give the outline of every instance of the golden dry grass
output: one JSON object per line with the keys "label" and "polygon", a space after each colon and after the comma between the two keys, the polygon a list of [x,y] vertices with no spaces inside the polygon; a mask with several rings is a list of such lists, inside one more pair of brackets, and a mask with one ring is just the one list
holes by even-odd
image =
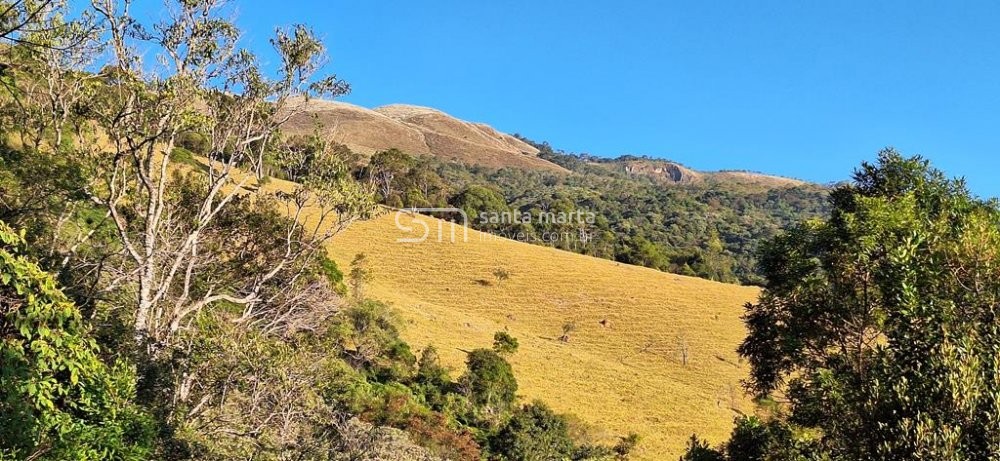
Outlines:
{"label": "golden dry grass", "polygon": [[303,113],[294,115],[284,127],[285,131],[292,134],[312,134],[318,127],[324,137],[347,146],[357,153],[368,155],[390,148],[397,148],[411,155],[432,155],[443,160],[495,168],[511,167],[556,172],[567,172],[564,168],[538,157],[538,149],[510,135],[500,132],[485,124],[467,122],[431,108],[405,105],[392,105],[371,109],[335,101],[311,100]]}
{"label": "golden dry grass", "polygon": [[[637,459],[677,459],[692,432],[718,443],[727,437],[736,411],[752,412],[752,405],[740,391],[739,382],[748,372],[734,351],[746,332],[739,318],[742,304],[755,298],[758,289],[710,282],[498,238],[469,230],[469,241],[448,242],[396,243],[396,238],[410,236],[396,229],[392,213],[371,221],[357,223],[330,242],[330,254],[345,270],[356,253],[365,252],[373,263],[374,279],[365,290],[370,297],[390,302],[407,321],[403,336],[418,349],[430,343],[438,347],[444,361],[458,373],[462,370],[466,351],[491,345],[493,332],[507,328],[520,342],[520,350],[512,359],[523,398],[544,400],[557,411],[577,415],[587,423],[602,428],[607,439],[634,431],[643,436]],[[563,323],[574,322],[577,327],[567,342],[558,341]],[[497,267],[509,272],[510,278],[500,283],[492,273]],[[689,364],[682,365],[680,349],[685,342],[689,351]],[[434,231],[438,221],[422,217]]]}

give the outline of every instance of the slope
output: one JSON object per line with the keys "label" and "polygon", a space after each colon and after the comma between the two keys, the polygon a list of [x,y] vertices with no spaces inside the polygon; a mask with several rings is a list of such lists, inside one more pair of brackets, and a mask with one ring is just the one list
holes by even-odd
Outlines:
{"label": "slope", "polygon": [[[420,243],[396,243],[397,238],[412,236],[397,229],[395,212],[371,221],[357,223],[330,242],[330,255],[345,269],[355,254],[365,252],[373,263],[374,279],[365,290],[369,296],[391,302],[408,322],[403,335],[417,347],[435,344],[447,364],[460,373],[466,351],[489,345],[496,330],[508,329],[522,344],[512,361],[525,399],[542,399],[561,412],[576,414],[586,423],[605,429],[605,439],[635,431],[643,437],[637,459],[676,459],[694,431],[717,443],[728,435],[736,411],[751,411],[750,403],[740,391],[739,382],[747,373],[734,350],[745,334],[740,318],[742,304],[756,297],[757,289],[717,283],[494,237],[470,230],[466,242],[458,230],[456,242],[435,240],[439,224],[447,235],[449,224],[425,217],[416,217],[430,228],[432,238]],[[576,325],[567,342],[560,341],[562,326],[570,321]],[[403,226],[421,226],[410,216],[400,215]],[[498,268],[510,274],[503,282],[492,274]]]}
{"label": "slope", "polygon": [[538,157],[538,149],[510,135],[500,132],[485,124],[464,121],[435,109],[408,105],[390,105],[372,109],[335,101],[312,100],[304,105],[304,112],[294,114],[283,129],[292,134],[310,134],[318,130],[321,135],[333,141],[347,146],[356,152],[367,155],[394,147],[412,155],[431,155],[446,161],[495,168],[511,167],[558,172],[565,172],[563,168]]}

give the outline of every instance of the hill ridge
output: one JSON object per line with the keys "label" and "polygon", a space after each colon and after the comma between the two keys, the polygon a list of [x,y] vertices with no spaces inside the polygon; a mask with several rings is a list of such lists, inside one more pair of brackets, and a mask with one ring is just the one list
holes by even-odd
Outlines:
{"label": "hill ridge", "polygon": [[498,168],[509,167],[565,173],[565,169],[538,156],[538,149],[487,124],[464,121],[434,108],[402,104],[392,104],[370,109],[345,102],[315,99],[304,103],[304,112],[292,116],[286,125],[286,131],[292,134],[311,134],[318,128],[322,136],[344,145],[361,154],[370,155],[378,151],[396,148],[413,155],[432,155],[447,161]]}

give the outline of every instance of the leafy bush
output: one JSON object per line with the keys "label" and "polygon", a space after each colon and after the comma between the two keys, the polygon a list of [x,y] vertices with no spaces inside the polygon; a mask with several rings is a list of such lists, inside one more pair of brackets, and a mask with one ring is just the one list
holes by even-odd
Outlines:
{"label": "leafy bush", "polygon": [[23,243],[22,236],[0,221],[0,454],[21,459],[71,460],[104,459],[143,459],[148,453],[152,438],[150,420],[132,402],[135,390],[135,371],[121,361],[110,367],[100,361],[98,347],[90,337],[77,308],[59,289],[51,276],[17,252]]}
{"label": "leafy bush", "polygon": [[461,385],[472,403],[481,410],[485,419],[496,422],[501,414],[511,407],[515,400],[518,386],[511,367],[507,361],[493,350],[485,349],[476,349],[468,354],[467,363],[467,371],[460,380]]}
{"label": "leafy bush", "polygon": [[513,461],[546,460],[568,459],[574,453],[574,443],[570,437],[566,421],[547,407],[544,403],[534,402],[515,410],[511,418],[490,441],[491,450],[505,459]]}
{"label": "leafy bush", "polygon": [[211,148],[211,140],[205,135],[198,132],[189,130],[179,133],[175,142],[177,147],[189,153],[197,153],[201,155],[208,155]]}
{"label": "leafy bush", "polygon": [[494,351],[502,356],[508,356],[514,354],[518,349],[519,345],[517,339],[505,331],[499,331],[494,334],[493,349]]}
{"label": "leafy bush", "polygon": [[201,166],[196,159],[193,152],[183,147],[175,147],[170,156],[171,160],[178,163],[196,167]]}

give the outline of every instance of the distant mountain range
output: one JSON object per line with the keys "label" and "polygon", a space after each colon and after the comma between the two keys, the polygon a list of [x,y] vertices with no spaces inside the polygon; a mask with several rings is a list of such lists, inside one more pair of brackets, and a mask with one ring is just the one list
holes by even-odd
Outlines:
{"label": "distant mountain range", "polygon": [[[285,128],[292,134],[307,134],[318,130],[323,137],[347,146],[357,153],[370,155],[377,151],[395,148],[412,155],[432,155],[442,160],[492,168],[508,167],[559,172],[569,172],[565,168],[539,156],[539,149],[515,136],[501,132],[486,124],[465,121],[433,108],[400,104],[388,105],[370,109],[347,103],[312,99],[305,106],[305,111],[292,117]],[[758,173],[738,171],[700,172],[675,162],[645,157],[624,156],[617,159],[594,161],[595,165],[621,170],[632,176],[644,176],[666,184],[726,183],[777,188],[791,187],[807,184],[799,180]]]}

